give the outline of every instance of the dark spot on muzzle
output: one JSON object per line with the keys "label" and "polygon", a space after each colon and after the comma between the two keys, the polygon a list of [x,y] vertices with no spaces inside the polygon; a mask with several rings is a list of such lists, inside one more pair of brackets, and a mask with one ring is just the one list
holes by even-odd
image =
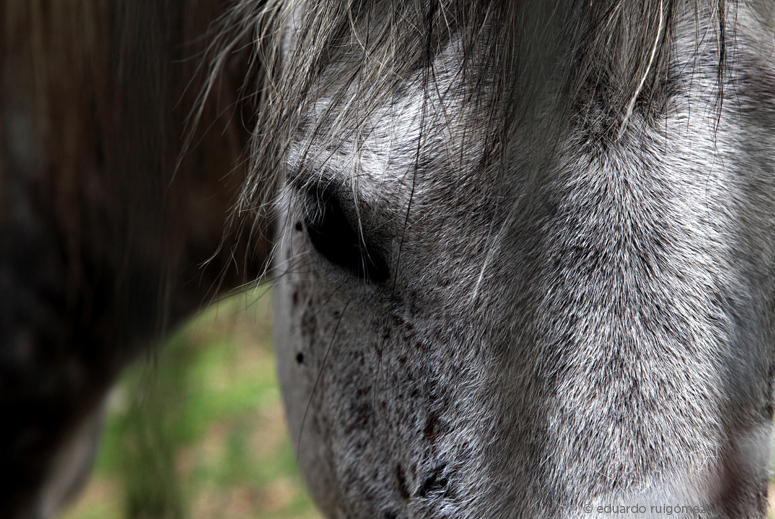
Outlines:
{"label": "dark spot on muzzle", "polygon": [[399,494],[403,500],[408,501],[410,497],[410,492],[409,492],[403,467],[399,464],[396,464],[395,470],[395,474],[398,485]]}
{"label": "dark spot on muzzle", "polygon": [[427,441],[434,445],[436,441],[439,429],[439,419],[436,413],[432,412],[427,416],[426,425],[424,431],[424,435]]}

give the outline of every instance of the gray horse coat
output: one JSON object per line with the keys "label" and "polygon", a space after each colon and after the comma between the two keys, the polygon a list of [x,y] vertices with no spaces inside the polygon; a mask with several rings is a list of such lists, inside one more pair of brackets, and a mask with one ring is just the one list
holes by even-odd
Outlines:
{"label": "gray horse coat", "polygon": [[259,15],[280,54],[262,54],[274,63],[254,152],[255,166],[240,207],[256,208],[267,185],[276,186],[280,220],[275,272],[278,356],[288,417],[305,477],[319,505],[330,518],[456,518],[689,517],[762,517],[766,514],[775,360],[773,329],[775,246],[775,7],[772,1],[439,1],[279,2]]}

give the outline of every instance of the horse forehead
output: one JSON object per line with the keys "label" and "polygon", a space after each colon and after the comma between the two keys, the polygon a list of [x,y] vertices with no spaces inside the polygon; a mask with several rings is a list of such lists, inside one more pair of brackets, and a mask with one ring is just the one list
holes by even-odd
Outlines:
{"label": "horse forehead", "polygon": [[[347,183],[365,200],[392,198],[408,184],[412,184],[413,196],[422,196],[423,190],[438,184],[476,183],[485,146],[482,136],[493,132],[493,121],[487,120],[477,104],[466,99],[466,86],[462,78],[463,55],[459,40],[453,37],[435,57],[432,66],[405,79],[400,87],[377,107],[360,112],[352,107],[366,99],[372,90],[356,81],[346,87],[334,81],[327,83],[327,79],[338,75],[322,73],[320,78],[325,87],[324,93],[305,106],[304,124],[292,139],[284,158],[291,172],[302,173],[310,181],[320,180]],[[676,43],[672,59],[682,75],[690,76],[694,92],[682,102],[671,102],[667,119],[674,121],[691,117],[696,129],[711,130],[712,120],[688,109],[688,102],[705,104],[713,94],[716,77],[697,73],[696,20],[689,15],[676,20],[674,30]],[[772,34],[761,30],[761,23],[750,9],[740,9],[737,30],[746,36],[737,43],[742,47],[772,48]],[[563,149],[531,137],[541,126],[533,119],[520,120],[520,135],[527,136],[526,143],[512,142],[509,147],[519,149],[518,155],[529,155],[533,146]],[[284,42],[290,42],[301,21],[305,2],[298,2]],[[551,105],[542,116],[553,118]],[[579,140],[565,137],[571,144]],[[697,139],[683,134],[681,138]],[[771,24],[772,12],[766,20]],[[712,48],[712,41],[703,44]]]}
{"label": "horse forehead", "polygon": [[[286,165],[293,171],[306,171],[308,175],[337,178],[350,183],[367,197],[373,189],[381,194],[392,185],[401,186],[419,180],[422,185],[425,171],[433,170],[435,177],[443,176],[447,180],[457,180],[469,173],[482,151],[482,139],[473,137],[487,131],[475,106],[465,101],[465,88],[459,72],[462,64],[458,41],[453,40],[435,57],[432,68],[433,76],[429,87],[425,71],[418,71],[413,77],[406,79],[393,95],[374,109],[360,115],[351,105],[346,107],[332,106],[335,98],[347,97],[354,104],[364,95],[357,85],[350,86],[342,97],[337,84],[330,85],[327,93],[308,105],[303,129],[292,141],[286,156]],[[333,111],[355,116],[355,118],[326,120]]]}

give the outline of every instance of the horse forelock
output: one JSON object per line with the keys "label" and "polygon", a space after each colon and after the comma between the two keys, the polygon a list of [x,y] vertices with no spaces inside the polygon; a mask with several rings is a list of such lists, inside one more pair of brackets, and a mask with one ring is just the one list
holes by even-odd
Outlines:
{"label": "horse forelock", "polygon": [[[606,146],[619,140],[633,117],[650,122],[660,117],[674,88],[670,73],[675,23],[689,12],[694,19],[697,50],[704,44],[715,56],[717,80],[723,83],[727,11],[737,3],[724,0],[608,0],[597,2],[528,0],[520,2],[497,0],[473,3],[460,0],[389,0],[345,2],[272,1],[260,6],[253,0],[239,1],[230,20],[224,27],[224,35],[255,33],[258,59],[265,65],[258,98],[259,118],[251,151],[253,165],[238,210],[259,210],[277,191],[283,171],[281,164],[291,142],[301,133],[312,136],[319,147],[332,155],[348,140],[354,154],[373,129],[373,115],[384,107],[397,103],[410,87],[431,96],[456,95],[463,104],[472,106],[490,122],[486,134],[468,132],[472,139],[483,141],[487,157],[502,158],[521,121],[538,119],[543,143],[558,142],[563,133],[575,127],[594,128],[597,145]],[[442,58],[455,68],[456,82],[441,83],[435,72]],[[234,40],[225,36],[214,54],[215,70],[234,48]]]}

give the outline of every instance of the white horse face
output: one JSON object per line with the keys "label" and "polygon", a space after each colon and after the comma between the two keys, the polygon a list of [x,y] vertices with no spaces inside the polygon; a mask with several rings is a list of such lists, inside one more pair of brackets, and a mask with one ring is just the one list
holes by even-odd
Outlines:
{"label": "white horse face", "polygon": [[[631,110],[616,136],[599,131],[609,114],[592,101],[567,113],[572,120],[557,142],[541,142],[545,123],[539,118],[520,119],[503,149],[494,144],[491,116],[477,103],[467,102],[460,47],[453,37],[434,57],[431,80],[421,71],[359,122],[359,132],[342,134],[336,142],[317,131],[338,104],[335,84],[308,105],[283,157],[287,171],[280,201],[279,253],[275,263],[276,339],[287,415],[304,474],[316,500],[330,517],[398,518],[415,517],[607,517],[615,508],[621,517],[660,517],[668,506],[712,508],[711,517],[765,517],[775,351],[772,337],[775,253],[775,124],[772,15],[748,6],[735,10],[723,93],[717,80],[713,38],[696,43],[696,11],[676,8],[671,23],[671,90],[657,118]],[[552,84],[532,97],[548,120],[555,116]],[[356,102],[365,93],[354,82],[346,91]]]}

